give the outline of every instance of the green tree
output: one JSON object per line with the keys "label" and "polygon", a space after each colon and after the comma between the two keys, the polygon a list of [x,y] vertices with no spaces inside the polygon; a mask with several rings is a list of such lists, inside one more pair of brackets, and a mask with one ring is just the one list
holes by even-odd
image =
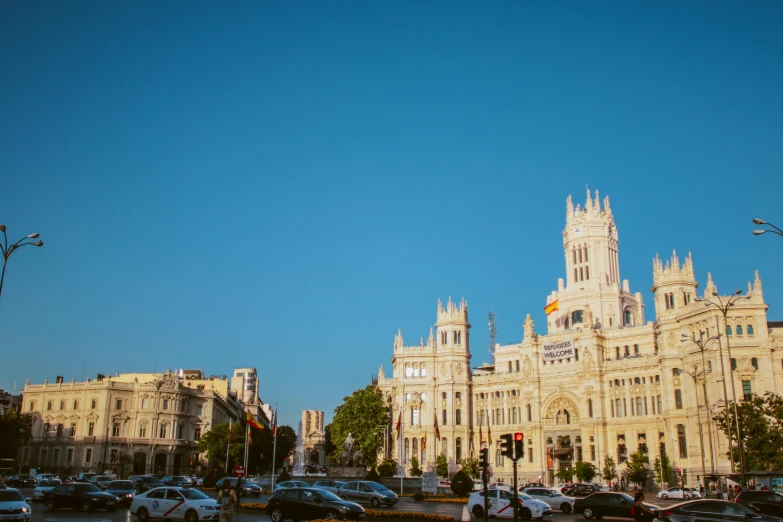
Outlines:
{"label": "green tree", "polygon": [[398,467],[397,463],[393,458],[384,459],[378,467],[378,472],[381,477],[393,477],[397,473]]}
{"label": "green tree", "polygon": [[591,463],[585,462],[577,462],[574,469],[574,472],[579,482],[592,482],[597,474],[597,470],[595,466]]}
{"label": "green tree", "polygon": [[438,476],[443,477],[448,477],[448,460],[445,454],[441,453],[441,454],[437,456],[435,461],[436,467],[436,472]]}
{"label": "green tree", "polygon": [[602,478],[607,481],[611,481],[617,478],[617,474],[616,465],[613,458],[611,456],[607,455],[604,460],[604,466],[602,472]]}
{"label": "green tree", "polygon": [[480,475],[479,461],[477,458],[470,457],[464,458],[459,461],[460,468],[465,474],[471,477],[478,478]]}
{"label": "green tree", "polygon": [[630,455],[630,456],[626,463],[629,481],[638,485],[644,487],[648,475],[647,464],[647,459],[642,451],[638,451]]}
{"label": "green tree", "polygon": [[677,480],[676,475],[671,465],[668,455],[664,453],[662,458],[656,457],[653,464],[655,477],[656,482],[663,484],[674,484]]}
{"label": "green tree", "polygon": [[275,453],[275,470],[279,469],[283,465],[283,461],[292,455],[295,449],[297,437],[293,428],[287,425],[277,426],[276,437],[277,439]]}
{"label": "green tree", "polygon": [[[763,396],[753,394],[750,400],[737,402],[737,409],[744,452],[744,465],[746,471],[778,471],[783,469],[783,415],[783,397],[767,391]],[[717,425],[726,435],[731,431],[732,439],[736,441],[736,427],[734,419],[734,403],[730,402],[727,407],[714,417]],[[740,459],[736,444],[727,456],[735,461],[738,470]]]}
{"label": "green tree", "polygon": [[332,454],[335,458],[340,456],[344,449],[344,442],[350,432],[355,441],[353,446],[362,453],[362,464],[368,467],[376,466],[378,455],[383,446],[383,438],[384,428],[388,425],[389,409],[383,399],[381,391],[373,384],[366,387],[358,390],[350,396],[344,398],[342,404],[336,407],[330,431],[331,442],[335,448]]}
{"label": "green tree", "polygon": [[409,471],[411,476],[417,477],[421,477],[423,473],[422,469],[420,468],[419,459],[413,455],[410,460],[410,467]]}
{"label": "green tree", "polygon": [[[198,442],[198,448],[200,453],[205,453],[207,458],[211,461],[213,467],[217,467],[223,469],[226,463],[226,453],[228,448],[229,428],[229,423],[218,423],[213,425],[211,429],[202,435]],[[244,462],[244,430],[245,426],[241,424],[235,424],[231,426],[231,441],[229,453],[229,461],[228,470],[232,469],[236,465]]]}
{"label": "green tree", "polygon": [[32,427],[32,416],[25,414],[18,414],[10,410],[0,417],[0,458],[15,458],[19,447],[28,443],[31,439]]}
{"label": "green tree", "polygon": [[555,477],[562,482],[565,482],[572,479],[575,473],[575,469],[568,467],[560,467],[556,473],[555,472]]}

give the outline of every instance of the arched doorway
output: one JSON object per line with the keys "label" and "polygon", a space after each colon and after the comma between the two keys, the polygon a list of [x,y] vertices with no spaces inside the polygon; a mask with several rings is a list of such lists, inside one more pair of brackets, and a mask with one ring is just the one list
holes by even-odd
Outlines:
{"label": "arched doorway", "polygon": [[134,453],[133,462],[133,474],[138,475],[142,475],[146,474],[146,466],[147,454],[140,452]]}
{"label": "arched doorway", "polygon": [[313,464],[318,464],[320,463],[319,458],[319,453],[317,450],[313,450],[310,454],[310,463]]}
{"label": "arched doorway", "polygon": [[176,475],[180,475],[182,456],[181,454],[175,454],[174,456],[173,469],[173,474]]}
{"label": "arched doorway", "polygon": [[153,474],[161,474],[166,475],[167,457],[166,453],[159,453],[155,455],[154,459]]}

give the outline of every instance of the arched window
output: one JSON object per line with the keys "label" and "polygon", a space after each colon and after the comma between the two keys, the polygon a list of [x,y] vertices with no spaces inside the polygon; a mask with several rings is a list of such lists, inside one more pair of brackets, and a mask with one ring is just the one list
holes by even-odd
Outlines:
{"label": "arched window", "polygon": [[406,437],[404,446],[405,446],[403,458],[403,462],[408,462],[408,457],[410,453],[409,439],[407,438]]}
{"label": "arched window", "polygon": [[409,366],[405,368],[405,377],[409,378],[413,376],[413,368]]}
{"label": "arched window", "polygon": [[752,325],[748,324],[746,329],[748,337],[749,336],[753,336],[754,334],[754,330]]}
{"label": "arched window", "polygon": [[462,442],[460,437],[457,437],[455,443],[455,457],[457,462],[461,461],[462,455]]}
{"label": "arched window", "polygon": [[629,327],[632,323],[631,311],[626,309],[624,313],[624,317],[625,325]]}
{"label": "arched window", "polygon": [[32,401],[29,404],[29,411],[34,411],[35,403],[36,402]]}
{"label": "arched window", "polygon": [[726,328],[726,332],[727,336],[732,336],[732,329],[730,325],[727,325]]}
{"label": "arched window", "polygon": [[73,410],[78,410],[79,406],[79,404],[78,400],[74,400],[73,403]]}
{"label": "arched window", "polygon": [[65,410],[65,401],[63,400],[60,401],[59,409],[61,410]]}
{"label": "arched window", "polygon": [[640,416],[644,414],[643,405],[643,401],[641,397],[637,397],[636,400],[636,416]]}
{"label": "arched window", "polygon": [[461,409],[456,409],[455,414],[455,424],[457,425],[461,425]]}
{"label": "arched window", "polygon": [[572,312],[571,316],[572,322],[574,325],[583,323],[583,313],[580,309],[576,311]]}
{"label": "arched window", "polygon": [[48,401],[47,404],[47,411],[51,411],[53,407],[53,405],[52,401]]}
{"label": "arched window", "polygon": [[412,441],[412,454],[413,456],[417,456],[418,454],[418,442],[417,438],[413,438]]}
{"label": "arched window", "polygon": [[592,418],[593,416],[593,403],[591,398],[589,398],[588,401],[588,416]]}
{"label": "arched window", "polygon": [[758,362],[757,358],[752,358],[751,360],[751,364],[755,370],[757,370],[759,369]]}
{"label": "arched window", "polygon": [[635,344],[634,347],[634,354],[635,356],[639,356],[641,355],[640,350],[640,348],[638,344]]}
{"label": "arched window", "polygon": [[620,348],[618,345],[616,348],[616,358],[619,359],[620,359]]}
{"label": "arched window", "polygon": [[421,370],[421,377],[426,377],[427,375],[427,371],[425,367],[422,367]]}
{"label": "arched window", "polygon": [[743,330],[742,325],[737,325],[736,328],[736,335],[740,336],[743,335]]}
{"label": "arched window", "polygon": [[445,438],[443,438],[441,442],[441,446],[442,450],[444,456],[448,457],[448,446],[447,439]]}
{"label": "arched window", "polygon": [[640,377],[636,377],[634,380],[634,383],[637,384],[641,384],[641,380]]}

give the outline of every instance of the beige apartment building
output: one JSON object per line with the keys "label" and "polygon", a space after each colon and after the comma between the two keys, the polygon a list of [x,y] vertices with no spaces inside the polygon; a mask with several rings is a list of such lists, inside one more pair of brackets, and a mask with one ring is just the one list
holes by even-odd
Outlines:
{"label": "beige apartment building", "polygon": [[196,370],[178,372],[101,375],[95,380],[65,382],[59,376],[55,382],[33,385],[27,382],[23,392],[22,412],[33,415],[33,440],[20,450],[19,462],[23,470],[32,467],[64,474],[76,474],[81,471],[110,469],[123,476],[148,473],[177,474],[201,473],[208,464],[197,451],[197,441],[213,424],[230,421],[244,423],[244,405],[230,388],[228,378],[206,377]]}
{"label": "beige apartment building", "polygon": [[[566,273],[545,301],[549,308],[545,333],[539,333],[529,313],[522,321],[523,338],[517,344],[495,346],[492,363],[471,366],[470,327],[467,302],[438,304],[435,326],[419,345],[405,346],[400,331],[394,339],[391,376],[379,369],[378,384],[392,405],[394,426],[401,419],[402,433],[392,453],[409,464],[411,455],[418,456],[426,469],[442,451],[448,458],[453,473],[463,457],[477,456],[479,447],[489,447],[492,474],[499,480],[511,481],[512,462],[499,454],[499,434],[524,432],[526,452],[518,467],[521,479],[554,481],[554,473],[561,467],[587,460],[601,469],[606,455],[616,460],[621,478],[629,455],[641,449],[651,462],[664,451],[675,467],[683,469],[686,482],[694,486],[704,473],[729,472],[728,439],[710,419],[736,396],[739,401],[753,393],[783,392],[783,323],[768,321],[760,274],[754,273],[745,293],[728,309],[727,320],[716,306],[726,302],[734,292],[721,296],[709,272],[704,290],[699,294],[694,261],[689,254],[682,262],[675,253],[666,263],[656,255],[653,261],[653,320],[647,320],[642,292],[632,292],[629,282],[620,278],[619,235],[608,197],[602,201],[588,190],[585,207],[574,205],[569,195],[563,239]],[[705,348],[703,355],[696,342],[683,341],[683,336],[700,341]],[[437,418],[441,440],[436,440],[434,423]]]}

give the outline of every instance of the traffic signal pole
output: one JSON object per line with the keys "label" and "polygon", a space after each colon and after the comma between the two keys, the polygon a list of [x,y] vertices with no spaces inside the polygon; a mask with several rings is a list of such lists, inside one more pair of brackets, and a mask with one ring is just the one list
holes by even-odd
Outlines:
{"label": "traffic signal pole", "polygon": [[514,522],[518,522],[519,503],[518,500],[518,486],[517,463],[517,459],[515,454],[513,461],[513,501],[514,505],[513,518]]}
{"label": "traffic signal pole", "polygon": [[488,468],[489,466],[488,451],[487,447],[480,450],[480,463],[482,470],[482,477],[484,497],[484,521],[488,522],[489,518],[489,513],[488,515],[489,508],[488,485]]}

